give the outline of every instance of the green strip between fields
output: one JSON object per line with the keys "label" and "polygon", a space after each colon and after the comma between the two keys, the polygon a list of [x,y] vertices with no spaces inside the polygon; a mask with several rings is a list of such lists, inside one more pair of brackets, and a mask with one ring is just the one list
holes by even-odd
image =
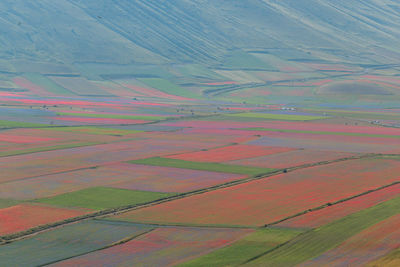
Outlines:
{"label": "green strip between fields", "polygon": [[255,258],[245,266],[294,266],[301,263],[319,256],[325,252],[336,247],[349,238],[365,229],[369,228],[375,224],[392,216],[398,214],[400,207],[400,197],[396,198],[355,213],[333,222],[302,234],[280,247],[270,252]]}
{"label": "green strip between fields", "polygon": [[128,163],[137,164],[156,166],[170,167],[186,169],[199,170],[216,172],[231,173],[249,175],[254,175],[267,174],[277,170],[276,169],[266,168],[253,167],[249,166],[231,165],[218,163],[200,162],[187,161],[176,159],[165,158],[159,157],[154,157],[150,158],[128,161]]}
{"label": "green strip between fields", "polygon": [[400,138],[400,135],[395,135],[375,134],[361,133],[341,132],[337,132],[317,131],[303,130],[283,129],[262,128],[244,128],[239,130],[261,131],[281,132],[286,133],[300,133],[311,134],[328,135],[349,136],[371,137],[388,138]]}

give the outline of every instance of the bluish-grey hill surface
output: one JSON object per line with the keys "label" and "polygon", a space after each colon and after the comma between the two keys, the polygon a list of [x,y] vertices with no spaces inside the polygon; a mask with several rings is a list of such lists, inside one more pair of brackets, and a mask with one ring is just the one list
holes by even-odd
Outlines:
{"label": "bluish-grey hill surface", "polygon": [[[400,59],[400,2],[395,0],[194,0],[1,0],[0,5],[0,71],[30,71],[29,67],[38,68],[33,62],[45,62],[55,64],[65,64],[65,69],[59,66],[59,72],[76,71],[75,67],[80,64],[131,64],[135,65],[152,64],[157,65],[177,63],[197,63],[209,66],[222,66],[235,51],[255,51],[259,53],[271,53],[283,58],[293,60],[316,60],[320,59],[361,64],[382,64],[397,63]],[[55,66],[41,63],[40,68],[55,70]]]}

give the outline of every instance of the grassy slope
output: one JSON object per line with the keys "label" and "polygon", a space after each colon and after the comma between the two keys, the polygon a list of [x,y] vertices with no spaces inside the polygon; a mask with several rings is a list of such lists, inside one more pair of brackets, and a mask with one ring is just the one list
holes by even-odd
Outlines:
{"label": "grassy slope", "polygon": [[316,257],[328,250],[337,246],[352,236],[365,229],[397,213],[400,209],[400,197],[393,199],[356,213],[300,235],[289,242],[273,251],[255,259],[249,262],[246,266],[293,266]]}
{"label": "grassy slope", "polygon": [[217,163],[212,163],[196,162],[173,159],[158,157],[154,157],[152,158],[142,159],[130,161],[128,162],[134,164],[139,164],[157,166],[161,166],[179,168],[188,169],[209,171],[218,172],[232,173],[241,174],[254,175],[268,173],[272,172],[275,169],[253,167],[245,166],[233,165],[229,165]]}
{"label": "grassy slope", "polygon": [[258,119],[266,119],[279,120],[300,121],[316,120],[329,118],[325,116],[317,116],[297,115],[278,114],[264,113],[255,113],[249,112],[247,113],[239,113],[227,115],[229,117],[253,118]]}
{"label": "grassy slope", "polygon": [[131,190],[102,187],[93,187],[73,192],[63,194],[48,198],[38,199],[37,202],[58,206],[65,207],[79,207],[99,210],[137,204],[144,203],[159,199],[173,195],[173,193],[163,193]]}
{"label": "grassy slope", "polygon": [[272,229],[261,229],[250,234],[230,245],[195,259],[179,265],[180,267],[199,266],[235,266],[248,260],[283,243],[288,241],[302,232],[297,230],[281,229]]}
{"label": "grassy slope", "polygon": [[166,93],[179,96],[190,98],[198,98],[199,96],[189,91],[174,84],[167,80],[159,78],[141,78],[139,80],[153,88],[157,89]]}
{"label": "grassy slope", "polygon": [[50,79],[42,75],[34,73],[28,73],[23,75],[29,80],[35,84],[40,86],[47,90],[48,92],[53,93],[57,95],[73,96],[75,94],[63,87],[57,84]]}
{"label": "grassy slope", "polygon": [[271,70],[276,70],[276,68],[261,60],[254,56],[242,51],[237,51],[233,53],[225,60],[225,61],[223,65],[227,68],[236,69],[252,69]]}
{"label": "grassy slope", "polygon": [[355,136],[373,137],[392,138],[400,138],[400,135],[395,135],[375,134],[361,133],[341,132],[332,132],[320,131],[304,130],[300,130],[280,129],[258,128],[245,128],[245,130],[264,131],[280,132],[291,133],[304,133],[309,134],[330,135],[334,135]]}

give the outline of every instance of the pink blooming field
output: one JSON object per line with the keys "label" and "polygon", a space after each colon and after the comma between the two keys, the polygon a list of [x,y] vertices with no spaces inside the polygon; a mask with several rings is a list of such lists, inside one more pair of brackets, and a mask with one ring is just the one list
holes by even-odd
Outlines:
{"label": "pink blooming field", "polygon": [[224,229],[212,228],[206,229],[187,227],[178,228],[172,227],[170,228],[159,228],[132,240],[124,244],[101,250],[54,264],[51,266],[136,266],[171,266],[210,252],[221,247],[226,246],[239,239],[254,230]]}

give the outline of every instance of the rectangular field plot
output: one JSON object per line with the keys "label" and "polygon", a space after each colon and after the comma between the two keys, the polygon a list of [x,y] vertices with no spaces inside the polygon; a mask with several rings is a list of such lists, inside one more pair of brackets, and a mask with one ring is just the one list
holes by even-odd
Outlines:
{"label": "rectangular field plot", "polygon": [[54,264],[53,266],[171,266],[191,258],[204,254],[231,243],[249,232],[251,230],[227,229],[207,229],[185,227],[181,228],[159,228],[121,245],[117,245],[113,247],[91,253]]}
{"label": "rectangular field plot", "polygon": [[150,158],[130,161],[130,163],[136,164],[140,164],[156,166],[161,166],[179,168],[196,170],[200,170],[218,172],[231,173],[252,175],[269,173],[274,171],[274,169],[264,168],[251,167],[247,166],[230,165],[218,163],[210,162],[200,162],[188,161],[176,159],[157,157]]}
{"label": "rectangular field plot", "polygon": [[189,161],[204,162],[222,162],[247,158],[250,158],[285,152],[292,150],[293,149],[281,147],[267,147],[247,145],[233,145],[224,147],[212,149],[205,151],[201,151],[169,156],[165,158],[177,159]]}
{"label": "rectangular field plot", "polygon": [[352,160],[298,170],[292,172],[213,191],[130,212],[120,215],[115,219],[142,222],[219,225],[246,225],[259,226],[277,221],[315,207],[346,198],[398,181],[398,174],[400,170],[400,161],[396,160],[374,159],[364,159],[360,160]]}
{"label": "rectangular field plot", "polygon": [[335,140],[335,137],[330,138],[330,140],[325,140],[320,138],[314,139],[309,138],[289,137],[276,137],[264,136],[258,140],[250,141],[249,144],[255,145],[274,146],[278,146],[307,149],[309,150],[332,151],[340,152],[359,153],[400,153],[400,141],[397,141],[397,139],[384,139],[387,140],[383,143],[359,142],[357,141],[358,137],[353,137],[349,140]]}
{"label": "rectangular field plot", "polygon": [[276,225],[280,227],[299,228],[313,228],[318,227],[351,214],[352,213],[357,212],[363,209],[368,208],[375,205],[393,198],[400,195],[400,184],[397,184],[362,196],[344,202],[336,205],[327,207],[323,209],[307,213],[303,215],[282,222]]}
{"label": "rectangular field plot", "polygon": [[74,210],[70,209],[52,207],[29,204],[19,204],[11,207],[0,209],[0,235],[5,235],[17,232],[26,230],[33,227],[67,219],[85,214],[89,212],[88,210],[78,209]]}
{"label": "rectangular field plot", "polygon": [[247,235],[246,236],[230,245],[195,259],[179,265],[179,267],[200,266],[236,266],[241,264],[252,258],[268,251],[288,241],[302,232],[300,231],[281,229],[275,229],[272,228],[268,229],[261,229]]}
{"label": "rectangular field plot", "polygon": [[303,266],[364,266],[365,264],[383,256],[396,248],[400,247],[400,214],[397,214],[374,225],[353,236],[335,248],[326,252],[319,256],[311,260],[304,263]]}
{"label": "rectangular field plot", "polygon": [[[396,198],[361,211],[321,227],[298,236],[282,246],[248,263],[244,266],[294,266],[312,259],[336,247],[355,236],[364,230],[397,214],[400,208],[400,197]],[[364,244],[368,246],[368,243]]]}
{"label": "rectangular field plot", "polygon": [[108,246],[123,239],[140,235],[152,229],[150,227],[114,222],[92,220],[73,224],[39,234],[33,237],[22,240],[5,245],[0,246],[0,255],[2,266],[40,266],[83,254],[103,248]]}
{"label": "rectangular field plot", "polygon": [[164,198],[173,195],[172,193],[164,193],[141,191],[102,187],[92,187],[85,189],[69,193],[63,194],[50,198],[38,199],[36,202],[62,207],[81,208],[86,208],[95,210],[99,210],[118,207],[145,203]]}
{"label": "rectangular field plot", "polygon": [[98,186],[104,186],[134,190],[161,192],[187,192],[248,177],[246,175],[182,169],[178,168],[163,167],[142,165],[137,165],[125,163],[118,163],[96,168],[92,168],[48,175],[31,179],[26,179],[4,183],[0,187],[0,198],[9,198],[25,200],[50,197],[91,187]]}
{"label": "rectangular field plot", "polygon": [[356,154],[352,153],[323,151],[307,150],[301,149],[297,150],[274,154],[265,156],[246,159],[231,161],[226,163],[237,165],[241,165],[259,167],[281,168],[285,168],[320,162],[324,161],[328,161],[355,156]]}
{"label": "rectangular field plot", "polygon": [[104,164],[149,157],[157,155],[165,155],[173,153],[183,153],[197,149],[210,147],[214,145],[190,140],[145,140],[137,140],[105,144],[51,151],[1,158],[0,162],[0,166],[2,173],[0,177],[0,182],[13,181],[23,179],[64,172],[103,165]]}

